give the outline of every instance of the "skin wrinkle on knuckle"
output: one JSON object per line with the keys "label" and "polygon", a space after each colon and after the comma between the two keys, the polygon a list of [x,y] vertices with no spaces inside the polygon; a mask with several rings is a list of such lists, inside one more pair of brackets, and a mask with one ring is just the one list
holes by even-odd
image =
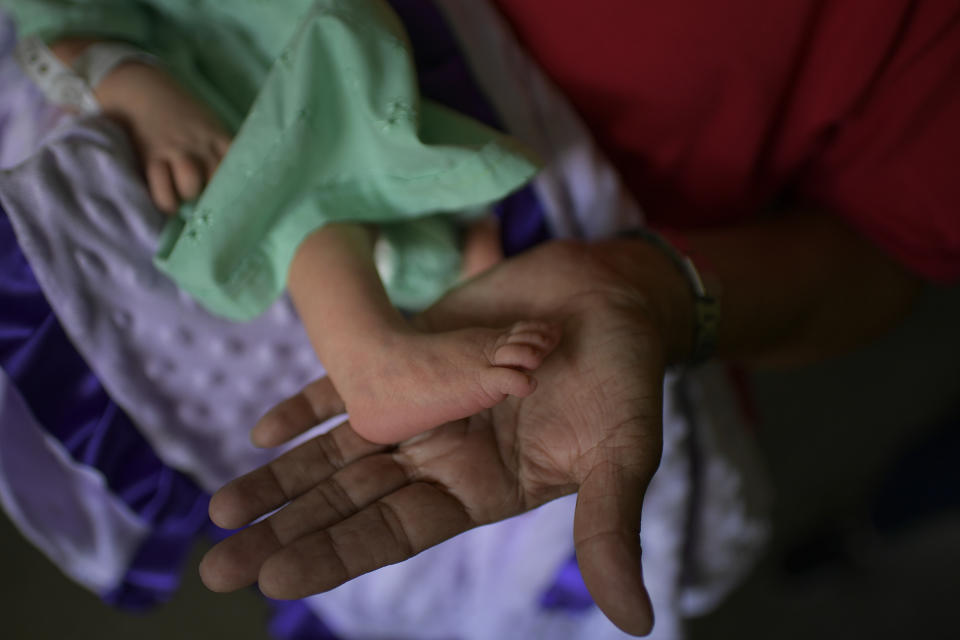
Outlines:
{"label": "skin wrinkle on knuckle", "polygon": [[344,454],[340,446],[336,441],[334,435],[331,433],[320,436],[309,441],[315,449],[318,457],[323,463],[336,470],[343,468],[346,462]]}
{"label": "skin wrinkle on knuckle", "polygon": [[320,498],[341,522],[358,511],[359,507],[341,483],[334,476],[325,482],[319,484],[310,491],[316,493]]}
{"label": "skin wrinkle on knuckle", "polygon": [[[298,579],[294,589],[278,595],[282,599],[294,599],[304,597],[333,588],[361,574],[362,570],[354,573],[345,561],[343,553],[336,539],[328,529],[318,530],[311,538],[300,543],[299,547],[289,546],[267,561],[260,573],[260,581],[264,583],[264,572],[268,577],[273,574],[275,582],[289,582],[288,578],[292,576]],[[311,557],[315,560],[322,559],[326,561],[321,571],[318,561],[308,562]],[[301,547],[307,544],[311,545],[306,554]],[[330,553],[324,553],[323,549],[328,549]]]}
{"label": "skin wrinkle on knuckle", "polygon": [[390,459],[394,462],[394,466],[402,475],[404,479],[402,485],[409,485],[419,480],[416,471],[418,467],[400,448],[396,448],[388,453]]}
{"label": "skin wrinkle on knuckle", "polygon": [[598,543],[603,543],[605,538],[613,538],[615,542],[621,542],[633,543],[636,537],[636,544],[639,544],[639,527],[632,529],[623,527],[611,530],[601,530],[581,538],[575,538],[575,546],[579,549],[594,545]]}
{"label": "skin wrinkle on knuckle", "polygon": [[282,547],[289,543],[297,537],[294,536],[285,535],[280,520],[274,517],[269,517],[262,524],[276,541],[278,546]]}
{"label": "skin wrinkle on knuckle", "polygon": [[435,489],[443,491],[453,501],[453,505],[462,516],[464,521],[468,523],[468,527],[472,527],[491,522],[496,519],[488,515],[479,517],[468,508],[466,502],[457,498],[454,493],[437,484],[431,484]]}
{"label": "skin wrinkle on knuckle", "polygon": [[334,578],[333,582],[337,585],[352,579],[364,573],[364,571],[351,569],[341,548],[336,538],[330,531],[325,529],[321,532],[326,538],[333,557],[336,561],[339,567],[341,576]]}
{"label": "skin wrinkle on knuckle", "polygon": [[280,494],[284,497],[284,501],[287,502],[296,497],[290,489],[285,484],[281,479],[281,474],[278,473],[277,468],[278,466],[282,465],[282,457],[268,464],[263,467],[267,473],[267,476],[279,491]]}
{"label": "skin wrinkle on knuckle", "polygon": [[268,464],[287,501],[293,500],[310,489],[306,489],[312,482],[316,472],[316,465],[308,459],[304,459],[298,455],[293,455],[282,457]]}
{"label": "skin wrinkle on knuckle", "polygon": [[[395,507],[384,500],[375,503],[379,517],[394,544],[390,545],[384,545],[383,549],[387,550],[387,562],[411,557],[418,553],[408,534],[401,518]],[[391,547],[399,552],[399,556],[394,552],[390,552]]]}

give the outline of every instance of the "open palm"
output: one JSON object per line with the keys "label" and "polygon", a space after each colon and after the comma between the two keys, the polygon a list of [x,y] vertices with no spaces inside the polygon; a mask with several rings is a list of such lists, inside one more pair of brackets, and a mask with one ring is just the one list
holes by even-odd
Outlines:
{"label": "open palm", "polygon": [[[659,462],[663,357],[656,332],[605,271],[571,264],[571,247],[554,247],[517,258],[453,292],[420,319],[427,330],[481,324],[496,326],[517,317],[542,317],[563,322],[564,336],[559,347],[537,372],[538,390],[526,399],[511,398],[483,413],[445,425],[393,448],[367,443],[345,424],[294,449],[266,466],[232,482],[214,496],[210,510],[215,523],[235,529],[284,504],[283,509],[216,546],[200,567],[204,582],[214,590],[232,590],[257,581],[267,596],[291,599],[325,591],[370,570],[400,561],[468,529],[513,516],[575,491],[579,493],[574,528],[577,555],[584,579],[599,607],[623,630],[636,634],[648,632],[653,618],[641,575],[638,531],[643,493]],[[322,378],[271,411],[258,425],[253,436],[261,444],[274,446],[343,410],[332,384]]]}

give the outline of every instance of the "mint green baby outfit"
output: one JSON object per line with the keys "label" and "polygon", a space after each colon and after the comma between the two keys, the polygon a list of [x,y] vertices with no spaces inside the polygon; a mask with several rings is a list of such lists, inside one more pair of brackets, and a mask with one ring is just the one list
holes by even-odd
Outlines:
{"label": "mint green baby outfit", "polygon": [[226,123],[239,129],[228,154],[198,202],[185,206],[163,231],[155,263],[212,312],[236,320],[248,320],[264,310],[284,289],[289,264],[299,243],[316,229],[335,221],[378,224],[396,263],[385,283],[395,304],[409,308],[423,308],[444,291],[457,277],[459,261],[456,217],[468,217],[522,185],[536,172],[535,164],[512,139],[437,104],[419,98],[410,47],[398,18],[383,0],[149,0],[0,0],[18,21],[21,36],[37,34],[49,41],[63,35],[88,35],[129,41],[158,56],[181,83],[216,110]]}

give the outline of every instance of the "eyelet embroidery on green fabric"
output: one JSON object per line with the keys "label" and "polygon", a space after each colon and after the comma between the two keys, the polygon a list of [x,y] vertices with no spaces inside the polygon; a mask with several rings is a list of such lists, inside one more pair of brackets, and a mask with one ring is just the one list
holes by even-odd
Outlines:
{"label": "eyelet embroidery on green fabric", "polygon": [[[297,244],[313,230],[335,219],[389,225],[391,242],[416,249],[398,251],[399,260],[419,260],[432,252],[434,264],[452,265],[456,233],[438,231],[443,225],[454,225],[458,211],[477,209],[521,186],[537,168],[514,141],[458,114],[441,113],[436,106],[420,102],[408,42],[400,21],[384,0],[285,0],[282,12],[273,0],[85,0],[64,11],[61,4],[0,0],[30,32],[48,36],[78,32],[129,41],[162,58],[176,78],[215,109],[232,128],[240,124],[234,144],[195,207],[187,206],[165,228],[154,263],[212,312],[238,320],[251,318],[267,306],[284,289],[286,270]],[[403,231],[406,225],[434,215],[447,210],[451,216],[421,226],[420,231]],[[449,283],[442,278],[422,287],[440,290]],[[430,146],[419,137],[426,128],[434,132]],[[210,42],[226,48],[212,56]],[[217,59],[231,62],[218,70]],[[403,273],[430,271],[411,267]]]}

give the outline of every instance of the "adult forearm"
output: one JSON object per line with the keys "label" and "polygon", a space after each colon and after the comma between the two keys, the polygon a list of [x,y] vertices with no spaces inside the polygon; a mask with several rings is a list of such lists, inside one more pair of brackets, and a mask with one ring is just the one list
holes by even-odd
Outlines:
{"label": "adult forearm", "polygon": [[[818,213],[793,213],[731,228],[680,234],[683,245],[701,271],[707,275],[708,287],[721,297],[721,318],[717,347],[717,357],[759,364],[786,365],[813,361],[839,353],[868,342],[896,325],[906,314],[921,285],[918,280],[835,217]],[[599,257],[649,296],[649,304],[657,309],[662,324],[674,323],[663,330],[672,361],[688,356],[693,334],[692,316],[692,298],[688,286],[662,270],[673,266],[667,261],[653,262],[643,240],[618,240],[596,246]],[[677,295],[676,286],[684,286],[686,299]]]}

